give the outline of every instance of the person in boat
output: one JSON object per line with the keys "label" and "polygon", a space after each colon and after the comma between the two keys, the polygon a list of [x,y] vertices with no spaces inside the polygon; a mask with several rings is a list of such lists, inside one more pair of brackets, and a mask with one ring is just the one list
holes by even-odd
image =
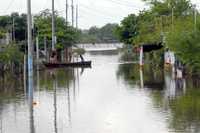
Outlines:
{"label": "person in boat", "polygon": [[80,53],[80,56],[81,62],[84,62],[84,59],[82,55]]}
{"label": "person in boat", "polygon": [[183,87],[183,69],[179,66],[178,68],[177,66],[176,73],[176,88],[178,89],[182,89]]}
{"label": "person in boat", "polygon": [[81,62],[84,62],[85,61],[82,55],[80,53]]}
{"label": "person in boat", "polygon": [[50,63],[57,63],[57,56],[56,51],[52,51],[52,53],[50,57]]}
{"label": "person in boat", "polygon": [[165,52],[165,63],[166,65],[170,65],[171,60],[169,50],[169,48],[167,48]]}

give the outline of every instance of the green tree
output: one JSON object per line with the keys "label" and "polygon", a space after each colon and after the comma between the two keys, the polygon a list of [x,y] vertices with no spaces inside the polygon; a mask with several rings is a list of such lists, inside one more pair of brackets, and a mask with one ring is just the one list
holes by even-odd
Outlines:
{"label": "green tree", "polygon": [[81,43],[107,43],[118,42],[118,40],[114,33],[114,31],[118,25],[116,24],[111,24],[109,23],[105,25],[104,26],[99,28],[95,26],[93,26],[88,30],[82,30],[81,35]]}
{"label": "green tree", "polygon": [[109,42],[107,43],[117,40],[116,35],[115,37],[114,32],[115,28],[119,25],[115,24],[111,24],[109,23],[100,28],[99,38],[104,42]]}
{"label": "green tree", "polygon": [[8,15],[6,16],[0,16],[0,27],[2,34],[4,34],[8,32],[11,33],[12,33],[14,29],[15,32],[15,38],[17,42],[20,41],[21,41],[25,40],[26,36],[26,15],[24,14],[19,15],[18,13],[12,13],[9,17]]}
{"label": "green tree", "polygon": [[[69,47],[79,41],[80,31],[68,25],[69,24],[65,22],[65,19],[57,15],[59,14],[55,13],[56,31],[57,42],[56,47],[60,49],[60,48],[62,49],[68,47]],[[45,37],[47,37],[48,40],[51,41],[51,36],[52,38],[51,32],[52,34],[51,23],[51,14],[50,10],[46,9],[35,16],[35,21],[36,33],[34,34],[39,35],[41,41]]]}
{"label": "green tree", "polygon": [[132,44],[134,39],[138,34],[138,25],[137,16],[133,14],[130,15],[122,20],[121,24],[116,28],[115,32],[116,36],[120,39],[119,40],[126,44]]}

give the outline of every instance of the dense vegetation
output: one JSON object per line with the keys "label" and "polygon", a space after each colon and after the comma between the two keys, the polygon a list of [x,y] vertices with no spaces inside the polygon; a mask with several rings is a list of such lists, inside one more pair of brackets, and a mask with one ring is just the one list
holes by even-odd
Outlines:
{"label": "dense vegetation", "polygon": [[[55,16],[56,28],[56,37],[57,42],[56,47],[59,48],[63,49],[67,47],[69,47],[73,44],[77,43],[79,40],[80,35],[80,31],[77,29],[70,26],[68,25],[70,24],[66,23],[64,18],[57,15],[57,12]],[[38,36],[42,46],[43,42],[43,41],[45,37],[46,37],[49,43],[48,42],[49,48],[51,44],[51,40],[52,34],[51,36],[52,31],[51,27],[51,13],[48,9],[41,12],[37,15],[34,17],[35,25],[35,36]]]}
{"label": "dense vegetation", "polygon": [[[27,27],[26,14],[22,14],[20,15],[17,13],[13,13],[9,16],[10,15],[4,16],[0,16],[0,39],[4,41],[0,41],[0,48],[1,52],[0,53],[0,62],[1,70],[4,70],[11,67],[11,64],[22,64],[23,58],[23,54],[27,53],[26,52],[27,46]],[[33,34],[34,41],[33,42],[34,48],[35,46],[35,38],[38,37],[39,41],[40,49],[44,49],[44,40],[46,37],[47,47],[49,49],[51,49],[51,14],[50,10],[46,10],[42,11],[34,17]],[[70,26],[65,21],[65,19],[57,15],[57,12],[55,17],[56,23],[56,36],[57,40],[56,47],[57,49],[61,50],[67,47],[69,47],[73,44],[77,43],[79,41],[80,35],[81,32],[77,29]],[[9,44],[5,45],[5,40],[9,40]]]}
{"label": "dense vegetation", "polygon": [[80,43],[109,43],[118,42],[118,40],[116,36],[114,35],[114,31],[118,25],[116,24],[107,24],[103,26],[104,27],[99,28],[95,26],[92,27],[88,30],[83,30],[81,36]]}
{"label": "dense vegetation", "polygon": [[[27,49],[27,15],[25,14],[12,13],[11,15],[0,16],[0,45],[1,43],[0,63],[2,66],[2,68],[10,62],[14,62],[20,64]],[[79,43],[108,43],[117,42],[117,38],[114,36],[113,32],[117,25],[118,24],[108,24],[98,29],[95,25],[88,30],[81,30],[74,28],[67,23],[64,18],[59,16],[57,12],[55,13],[56,27],[56,48],[59,50],[63,50],[66,48],[70,47],[74,44]],[[33,36],[34,42],[33,40],[34,48],[36,43],[35,38],[38,37],[39,39],[39,45],[40,49],[44,49],[44,42],[46,39],[47,49],[51,50],[52,30],[51,21],[52,15],[50,10],[46,9],[46,10],[42,11],[34,16],[33,32]],[[17,56],[17,59],[13,60],[16,56],[11,53],[15,53],[18,52],[20,56]],[[5,42],[7,44],[9,39],[9,45],[5,47]]]}
{"label": "dense vegetation", "polygon": [[[179,59],[189,68],[189,72],[194,73],[200,73],[200,46],[199,39],[198,35],[200,31],[200,19],[199,14],[189,0],[162,0],[158,1],[152,0],[143,0],[151,6],[148,10],[141,11],[138,15],[132,14],[125,18],[121,23],[116,29],[115,32],[120,40],[126,44],[132,44],[135,46],[145,43],[151,43],[163,41],[165,47],[169,47],[173,51],[174,51]],[[195,11],[197,13],[196,22],[195,19]]]}
{"label": "dense vegetation", "polygon": [[20,15],[17,13],[13,13],[9,16],[8,15],[4,16],[0,16],[0,38],[4,38],[6,34],[7,33],[8,33],[12,34],[12,38],[10,39],[17,39],[14,41],[20,41],[25,40],[26,36],[26,16],[27,18],[26,14],[22,14]]}

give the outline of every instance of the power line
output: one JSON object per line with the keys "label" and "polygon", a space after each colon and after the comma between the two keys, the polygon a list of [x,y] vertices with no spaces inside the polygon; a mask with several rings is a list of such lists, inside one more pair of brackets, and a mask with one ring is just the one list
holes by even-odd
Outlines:
{"label": "power line", "polygon": [[[112,18],[116,16],[119,16],[119,14],[111,14],[107,12],[109,11],[102,10],[102,7],[101,10],[99,10],[95,8],[94,8],[81,4],[80,7],[85,9],[88,10],[92,11],[92,13],[100,14],[100,15],[112,17]],[[120,16],[122,16],[121,14]],[[91,13],[91,12],[90,11],[90,13]]]}
{"label": "power line", "polygon": [[80,7],[82,8],[78,8],[82,11],[79,12],[87,12],[82,14],[83,15],[88,14],[95,15],[95,16],[99,15],[105,18],[112,19],[115,17],[111,16],[105,15],[105,12],[104,14],[102,13],[97,12],[93,10],[92,9],[92,13],[90,9],[84,8]]}
{"label": "power line", "polygon": [[111,0],[107,0],[105,1],[109,2],[122,6],[134,8],[137,10],[141,10],[141,7],[136,6],[129,3],[124,2],[120,1]]}
{"label": "power line", "polygon": [[47,9],[45,7],[49,1],[50,0],[46,0],[45,5],[43,5],[43,9]]}
{"label": "power line", "polygon": [[6,9],[5,9],[3,13],[5,14],[10,8],[14,2],[16,0],[11,0],[9,4]]}

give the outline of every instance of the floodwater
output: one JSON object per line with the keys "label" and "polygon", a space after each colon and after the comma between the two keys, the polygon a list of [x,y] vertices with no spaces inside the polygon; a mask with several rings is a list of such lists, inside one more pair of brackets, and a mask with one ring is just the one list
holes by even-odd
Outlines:
{"label": "floodwater", "polygon": [[200,89],[198,80],[183,79],[180,81],[175,80],[174,76],[170,71],[166,71],[147,66],[141,71],[136,64],[119,61],[120,54],[114,53],[92,53],[85,56],[86,59],[93,61],[92,68],[84,69],[71,68],[65,69],[56,69],[44,70],[34,73],[34,91],[29,91],[22,77],[14,77],[8,76],[0,80],[0,133],[170,133],[184,132],[189,133],[196,133],[200,132]]}

